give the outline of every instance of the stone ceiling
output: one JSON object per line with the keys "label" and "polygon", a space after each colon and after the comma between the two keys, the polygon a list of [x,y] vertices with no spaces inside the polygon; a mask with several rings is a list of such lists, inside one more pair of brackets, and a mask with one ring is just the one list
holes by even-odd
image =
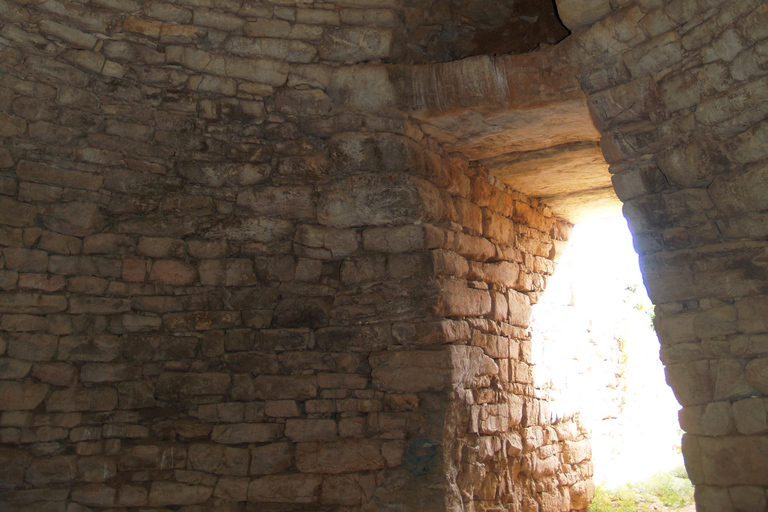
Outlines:
{"label": "stone ceiling", "polygon": [[497,177],[513,188],[539,199],[550,206],[554,213],[573,222],[580,222],[586,219],[620,214],[621,205],[613,190],[610,175],[599,145],[600,136],[592,122],[585,97],[572,70],[552,63],[550,51],[494,57],[474,57],[449,63],[407,67],[390,71],[398,100],[412,110],[413,117],[427,134],[439,141],[447,151],[460,153],[472,161],[479,161]]}

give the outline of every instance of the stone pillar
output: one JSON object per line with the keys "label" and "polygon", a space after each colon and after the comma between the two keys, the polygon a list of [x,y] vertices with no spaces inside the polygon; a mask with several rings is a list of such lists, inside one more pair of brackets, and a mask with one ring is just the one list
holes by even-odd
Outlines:
{"label": "stone pillar", "polygon": [[684,431],[683,450],[689,475],[696,485],[697,511],[765,510],[768,475],[763,455],[768,444],[765,402],[767,364],[760,344],[768,331],[768,277],[766,232],[766,163],[768,158],[765,45],[768,34],[768,3],[761,1],[621,2],[603,19],[574,35],[558,49],[567,60],[581,68],[579,79],[588,95],[594,120],[603,133],[601,144],[639,252],[646,285],[656,308],[656,323],[668,381],[682,406],[679,420]]}

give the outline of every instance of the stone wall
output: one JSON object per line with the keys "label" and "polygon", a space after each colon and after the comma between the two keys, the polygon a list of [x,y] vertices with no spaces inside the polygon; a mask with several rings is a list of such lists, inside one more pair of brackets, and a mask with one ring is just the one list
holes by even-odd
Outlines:
{"label": "stone wall", "polygon": [[375,111],[377,76],[345,64],[395,58],[400,38],[392,20],[401,7],[366,8],[367,2],[257,4],[233,1],[121,2],[1,1],[0,6],[0,246],[0,412],[0,508],[17,511],[156,510],[488,510],[501,503],[515,511],[584,509],[591,492],[588,447],[575,419],[554,420],[532,386],[528,326],[530,305],[542,291],[569,226],[536,201],[506,189],[482,169],[445,154],[397,109]]}
{"label": "stone wall", "polygon": [[[483,90],[499,92],[499,103],[527,108],[555,90],[563,70],[577,69],[633,232],[657,315],[668,379],[683,406],[684,450],[700,510],[765,510],[768,478],[762,456],[768,444],[765,402],[766,270],[766,50],[768,4],[757,0],[589,1],[565,17],[576,33],[545,54],[526,61],[563,63],[515,87],[515,59],[477,59],[467,66],[420,69],[380,64],[451,59],[483,47],[470,33],[491,33],[470,2],[441,13],[445,22],[426,31],[442,35],[458,19],[465,39],[428,38],[420,51],[410,39],[425,20],[407,17],[406,3],[362,0],[245,2],[229,0],[130,1],[0,0],[0,315],[0,477],[3,507],[13,510],[181,509],[186,510],[563,510],[584,508],[591,493],[589,452],[574,418],[553,422],[531,383],[527,311],[543,288],[568,228],[537,201],[506,189],[479,166],[443,152],[410,118],[405,90],[426,98],[450,76],[445,90],[466,110]],[[475,84],[462,70],[489,69],[494,84]],[[430,111],[412,118],[428,123]]]}
{"label": "stone wall", "polygon": [[606,2],[589,2],[593,10],[569,15],[577,32],[557,49],[566,60],[581,68],[579,79],[590,98],[591,112],[603,134],[601,144],[632,231],[649,293],[656,306],[656,319],[668,381],[682,406],[679,419],[684,430],[683,449],[689,474],[696,486],[697,511],[765,511],[768,476],[763,455],[768,445],[766,414],[766,334],[768,330],[767,199],[768,114],[766,40],[768,33],[768,4],[763,1],[698,0]]}

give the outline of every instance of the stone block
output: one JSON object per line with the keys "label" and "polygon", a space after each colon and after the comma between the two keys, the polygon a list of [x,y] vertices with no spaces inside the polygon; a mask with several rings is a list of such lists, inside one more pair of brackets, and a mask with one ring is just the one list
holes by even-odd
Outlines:
{"label": "stone block", "polygon": [[316,53],[315,47],[302,41],[296,40],[272,38],[256,38],[235,36],[229,38],[223,47],[230,53],[247,57],[253,57],[274,59],[281,62],[308,63],[312,61]]}
{"label": "stone block", "polygon": [[248,489],[248,501],[260,503],[302,503],[307,504],[316,503],[319,490],[323,479],[321,475],[305,475],[292,475],[266,476],[252,480]]}
{"label": "stone block", "polygon": [[245,20],[239,16],[211,9],[198,8],[193,11],[193,25],[215,28],[226,32],[235,33],[241,31],[245,24]]}
{"label": "stone block", "polygon": [[764,399],[755,397],[756,398],[749,398],[737,401],[733,403],[733,414],[738,432],[745,435],[764,434],[768,433],[768,414],[766,410]]}
{"label": "stone block", "polygon": [[22,289],[37,290],[47,292],[53,292],[62,290],[65,286],[66,280],[61,276],[53,276],[45,274],[33,274],[25,273],[18,276],[18,287]]}
{"label": "stone block", "polygon": [[140,381],[124,382],[118,383],[119,408],[125,410],[146,408],[155,406],[155,389],[151,380],[146,379]]}
{"label": "stone block", "polygon": [[317,396],[317,389],[316,378],[305,376],[278,376],[258,375],[255,380],[255,389],[257,397],[261,399],[272,399],[303,400]]}
{"label": "stone block", "polygon": [[22,379],[28,375],[32,367],[32,363],[16,359],[4,358],[0,360],[0,380],[11,380]]}
{"label": "stone block", "polygon": [[58,203],[45,210],[45,214],[41,217],[43,225],[51,231],[65,235],[76,236],[86,236],[100,231],[106,224],[106,220],[103,213],[97,204],[81,202],[71,202],[67,203]]}
{"label": "stone block", "polygon": [[607,0],[590,0],[586,1],[572,0],[558,0],[556,2],[558,13],[564,25],[573,30],[582,27],[588,27],[604,17],[611,12],[611,3]]}
{"label": "stone block", "polygon": [[258,214],[272,216],[285,219],[310,219],[315,217],[315,202],[313,192],[310,187],[287,187],[263,187],[251,189],[238,193],[237,200],[238,205]]}
{"label": "stone block", "polygon": [[671,386],[679,403],[684,406],[700,404],[706,403],[712,400],[713,392],[713,383],[710,374],[709,361],[697,361],[690,363],[684,363],[668,365],[665,369],[667,383]]}
{"label": "stone block", "polygon": [[231,162],[182,162],[176,165],[177,173],[186,181],[215,188],[224,187],[235,187],[256,185],[267,180],[271,172],[271,166],[267,164],[235,163]]}
{"label": "stone block", "polygon": [[171,260],[161,260],[153,263],[149,276],[149,281],[156,284],[178,286],[188,286],[194,284],[197,280],[197,269],[192,265],[183,261]]}
{"label": "stone block", "polygon": [[370,439],[361,439],[359,440],[346,440],[329,443],[299,443],[296,448],[296,465],[298,470],[305,473],[320,473],[335,474],[384,469],[387,463],[381,454],[382,441]]}
{"label": "stone block", "polygon": [[723,436],[729,434],[734,433],[735,427],[731,405],[729,402],[714,402],[706,405],[702,415],[698,421],[701,434],[709,436]]}
{"label": "stone block", "polygon": [[225,444],[238,444],[259,443],[274,442],[281,436],[281,427],[277,424],[262,424],[240,423],[236,424],[218,425],[214,426],[211,438],[214,442]]}
{"label": "stone block", "polygon": [[419,172],[426,165],[424,154],[425,150],[412,140],[404,136],[382,133],[356,132],[334,134],[329,141],[331,157],[335,165],[336,172],[348,174],[415,172]]}
{"label": "stone block", "polygon": [[768,37],[768,29],[766,29],[766,25],[768,22],[768,9],[765,5],[761,5],[742,20],[739,24],[750,42],[756,42]]}
{"label": "stone block", "polygon": [[187,456],[191,469],[221,475],[247,476],[250,462],[250,452],[246,449],[234,448],[216,445],[198,444],[194,444],[189,447]]}
{"label": "stone block", "polygon": [[411,224],[419,221],[428,222],[440,219],[443,213],[443,201],[437,189],[428,182],[411,177],[405,174],[368,174],[353,176],[331,182],[322,189],[317,209],[317,217],[321,224],[343,228],[349,227]]}
{"label": "stone block", "polygon": [[750,361],[746,364],[746,378],[749,383],[762,393],[764,394],[768,393],[768,358],[757,358]]}
{"label": "stone block", "polygon": [[88,336],[78,335],[65,336],[59,339],[58,359],[73,362],[83,361],[94,362],[110,362],[119,357],[122,349],[122,345],[119,338],[115,336],[107,334],[101,335],[92,335]]}
{"label": "stone block", "polygon": [[26,450],[22,450],[10,448],[0,448],[0,489],[6,490],[21,487],[24,483],[24,476],[30,455]]}
{"label": "stone block", "polygon": [[749,374],[745,372],[744,361],[733,359],[720,359],[715,362],[710,363],[715,371],[715,388],[713,398],[716,400],[732,400],[746,397],[754,395],[756,389],[749,383]]}
{"label": "stone block", "polygon": [[101,233],[88,236],[83,239],[83,245],[82,250],[84,254],[120,254],[133,251],[137,243],[132,238],[122,235],[110,233]]}
{"label": "stone block", "polygon": [[65,363],[43,363],[34,365],[31,376],[41,382],[61,387],[71,387],[76,385],[78,380],[78,373],[77,368],[73,365]]}
{"label": "stone block", "polygon": [[727,66],[720,62],[715,62],[700,67],[689,69],[679,74],[667,77],[660,85],[661,96],[664,103],[671,112],[675,112],[679,110],[692,107],[700,101],[715,94],[726,90],[734,83],[729,73]]}
{"label": "stone block", "polygon": [[5,266],[7,268],[22,272],[45,272],[48,265],[48,256],[46,252],[38,250],[34,250],[21,248],[8,247],[3,250],[3,256],[5,260]]}
{"label": "stone block", "polygon": [[172,313],[163,315],[163,324],[173,331],[199,331],[213,329],[223,329],[235,327],[241,325],[241,316],[239,311],[199,311],[188,313]]}
{"label": "stone block", "polygon": [[55,336],[39,333],[18,333],[9,336],[7,354],[11,357],[31,361],[47,361],[52,359],[56,353],[59,339]]}
{"label": "stone block", "polygon": [[286,472],[292,465],[294,445],[290,443],[274,443],[251,448],[252,459],[251,460],[250,471],[251,475],[265,475]]}
{"label": "stone block", "polygon": [[640,77],[656,73],[669,68],[683,60],[684,50],[681,38],[675,31],[669,31],[639,46],[627,53],[624,57],[625,64],[633,77]]}
{"label": "stone block", "polygon": [[729,496],[728,489],[706,485],[696,485],[694,495],[697,511],[704,512],[735,512],[735,510]]}
{"label": "stone block", "polygon": [[318,50],[319,57],[323,60],[338,62],[352,63],[383,59],[391,55],[393,48],[394,39],[392,30],[375,27],[346,27],[328,31],[322,41]]}
{"label": "stone block", "polygon": [[134,366],[122,363],[86,363],[81,367],[80,378],[81,382],[115,382],[137,380],[141,377],[141,369]]}
{"label": "stone block", "polygon": [[719,486],[748,485],[765,486],[768,481],[768,470],[763,463],[763,455],[768,449],[768,436],[759,436],[719,437],[703,437],[699,438],[705,483],[709,485]]}
{"label": "stone block", "polygon": [[273,19],[266,19],[262,18],[252,22],[250,22],[245,25],[245,32],[248,36],[255,37],[271,37],[276,38],[287,37],[291,32],[291,24],[285,20]]}
{"label": "stone block", "polygon": [[733,172],[716,178],[709,187],[709,194],[714,204],[725,214],[729,216],[741,215],[768,208],[768,201],[760,191],[760,184],[765,182],[768,177],[768,170],[765,165],[758,164],[747,167],[743,172]]}
{"label": "stone block", "polygon": [[116,390],[110,387],[101,387],[97,388],[72,388],[64,390],[53,391],[46,401],[46,410],[49,412],[82,412],[110,411],[117,408],[118,398]]}
{"label": "stone block", "polygon": [[764,489],[760,487],[748,486],[736,486],[728,489],[730,499],[735,511],[754,512],[764,510],[768,504],[766,501],[766,494]]}
{"label": "stone block", "polygon": [[131,507],[135,507],[146,506],[148,502],[148,492],[144,487],[135,485],[124,485],[119,488],[116,502],[118,506]]}
{"label": "stone block", "polygon": [[210,395],[226,395],[229,389],[231,381],[230,375],[225,373],[197,373],[175,372],[164,372],[157,377],[156,384],[156,391],[159,398],[174,400],[186,399],[190,397]]}
{"label": "stone block", "polygon": [[17,137],[23,134],[27,128],[27,124],[25,120],[21,118],[9,115],[4,113],[0,113],[0,136],[5,137]]}
{"label": "stone block", "polygon": [[185,246],[182,240],[172,238],[148,237],[140,237],[137,249],[138,254],[153,258],[183,258],[185,255]]}
{"label": "stone block", "polygon": [[457,279],[446,279],[441,281],[440,295],[435,306],[435,311],[445,316],[483,316],[491,313],[492,307],[491,297],[487,290],[481,290],[469,287],[466,281]]}
{"label": "stone block", "polygon": [[67,310],[67,298],[63,295],[45,295],[36,293],[24,292],[0,292],[0,312],[4,313],[31,314],[48,314],[61,312]]}
{"label": "stone block", "polygon": [[54,456],[49,458],[33,458],[27,468],[25,476],[25,480],[36,487],[46,487],[52,484],[61,484],[70,483],[76,478],[77,470],[77,456]]}
{"label": "stone block", "polygon": [[297,443],[308,442],[329,442],[338,438],[336,420],[312,419],[290,419],[286,421],[285,433],[286,437]]}
{"label": "stone block", "polygon": [[683,188],[706,186],[711,182],[714,176],[727,170],[730,165],[728,159],[715,140],[699,138],[690,143],[675,147],[656,156],[656,161],[664,175],[670,183]]}
{"label": "stone block", "polygon": [[27,381],[2,381],[0,384],[0,395],[3,399],[0,403],[0,410],[6,411],[23,410],[34,410],[44,400],[48,392],[49,387],[44,384]]}
{"label": "stone block", "polygon": [[97,482],[102,483],[116,475],[116,465],[114,460],[110,458],[101,456],[91,456],[89,457],[80,457],[77,464],[78,470],[77,480],[85,482]]}
{"label": "stone block", "polygon": [[193,505],[206,502],[213,492],[213,487],[209,487],[200,485],[188,485],[172,482],[154,481],[151,486],[149,496],[149,505],[157,507],[170,505],[174,506]]}

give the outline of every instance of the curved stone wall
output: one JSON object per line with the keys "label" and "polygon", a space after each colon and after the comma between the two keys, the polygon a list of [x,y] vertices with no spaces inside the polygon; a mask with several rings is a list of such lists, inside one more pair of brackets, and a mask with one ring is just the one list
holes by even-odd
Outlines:
{"label": "curved stone wall", "polygon": [[101,0],[87,4],[57,0],[22,2],[0,0],[0,167],[0,328],[0,509],[19,511],[151,510],[218,511],[255,510],[485,510],[503,502],[516,509],[585,507],[591,494],[589,451],[575,419],[553,420],[532,385],[527,327],[530,305],[542,290],[570,226],[537,201],[511,190],[462,158],[447,155],[399,110],[389,72],[379,66],[359,67],[355,63],[395,58],[401,40],[392,18],[403,9],[355,0],[337,3],[200,1],[144,2]]}
{"label": "curved stone wall", "polygon": [[[435,81],[414,79],[408,90],[404,76],[446,77],[428,66],[420,71],[382,62],[408,62],[405,4],[362,0],[245,2],[225,0],[131,1],[0,0],[0,289],[0,503],[8,510],[291,510],[578,510],[586,507],[592,492],[588,445],[576,419],[553,419],[531,382],[528,310],[544,287],[570,226],[537,200],[514,191],[460,154],[449,154],[419,127],[426,120],[403,95],[429,99]],[[658,318],[669,381],[683,404],[686,458],[701,510],[765,510],[765,377],[762,346],[766,333],[765,182],[765,2],[609,2],[610,13],[546,53],[547,70],[578,69],[619,195],[629,216]],[[502,89],[515,92],[513,67],[504,73],[488,58]],[[549,83],[526,82],[530,95],[557,90],[557,71]],[[578,104],[570,75],[562,88]]]}

